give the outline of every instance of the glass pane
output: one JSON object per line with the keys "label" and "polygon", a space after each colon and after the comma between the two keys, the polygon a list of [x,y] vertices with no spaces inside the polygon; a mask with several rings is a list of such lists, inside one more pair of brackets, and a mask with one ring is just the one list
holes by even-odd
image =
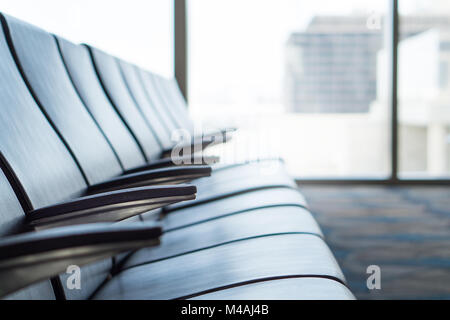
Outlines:
{"label": "glass pane", "polygon": [[399,155],[401,176],[405,178],[448,177],[450,173],[450,83],[449,79],[450,57],[450,2],[433,0],[419,1],[401,0],[399,4],[400,22],[399,65]]}
{"label": "glass pane", "polygon": [[390,174],[389,155],[390,146],[389,111],[386,101],[387,71],[383,17],[386,13],[387,1],[368,1],[348,0],[344,1],[260,0],[189,0],[189,95],[191,110],[199,122],[221,125],[228,122],[240,128],[235,138],[221,150],[223,158],[235,161],[245,157],[279,156],[285,159],[290,172],[299,177],[384,177]]}
{"label": "glass pane", "polygon": [[167,76],[173,76],[173,14],[172,1],[154,0],[94,0],[38,0],[1,0],[1,11],[57,34],[75,42],[88,43],[130,61]]}

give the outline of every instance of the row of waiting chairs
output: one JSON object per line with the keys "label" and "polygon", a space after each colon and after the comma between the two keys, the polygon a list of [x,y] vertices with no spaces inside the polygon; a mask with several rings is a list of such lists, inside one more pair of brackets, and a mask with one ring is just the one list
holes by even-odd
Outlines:
{"label": "row of waiting chairs", "polygon": [[[1,14],[0,52],[0,298],[9,299],[354,299],[338,265],[295,182],[285,171],[281,160],[271,159],[243,163],[221,164],[219,158],[201,153],[173,153],[180,145],[183,150],[201,150],[230,139],[233,129],[210,130],[197,135],[176,81],[159,76],[90,46],[76,44],[9,16]],[[172,133],[181,129],[189,133],[189,139],[176,143],[172,140]],[[73,279],[71,271],[79,267],[79,285],[69,285]],[[262,170],[269,163],[274,163],[276,170]]]}

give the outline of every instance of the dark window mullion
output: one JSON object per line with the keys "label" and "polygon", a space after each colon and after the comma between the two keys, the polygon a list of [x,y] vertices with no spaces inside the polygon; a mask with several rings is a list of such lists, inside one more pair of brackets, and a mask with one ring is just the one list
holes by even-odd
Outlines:
{"label": "dark window mullion", "polygon": [[388,30],[389,42],[389,48],[388,46],[390,62],[389,67],[389,84],[391,119],[391,178],[390,176],[391,181],[395,183],[398,179],[398,172],[399,168],[398,161],[398,126],[399,128],[398,119],[398,50],[399,28],[398,0],[390,0],[389,9]]}
{"label": "dark window mullion", "polygon": [[188,80],[187,71],[188,73],[187,64],[188,63],[187,54],[188,54],[187,49],[188,44],[187,43],[187,5],[186,0],[173,0],[174,20],[173,24],[174,26],[174,69],[175,77],[179,85],[181,91],[186,101],[188,97]]}

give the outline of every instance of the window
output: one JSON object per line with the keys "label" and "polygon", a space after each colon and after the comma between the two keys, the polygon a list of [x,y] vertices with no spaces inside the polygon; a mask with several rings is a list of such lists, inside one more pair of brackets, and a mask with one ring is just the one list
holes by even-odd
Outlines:
{"label": "window", "polygon": [[450,62],[450,3],[446,1],[431,0],[425,1],[409,1],[401,0],[399,4],[400,24],[400,39],[398,50],[399,90],[398,94],[399,104],[399,160],[401,176],[406,178],[417,177],[448,177],[450,173],[450,89],[448,81],[448,66]]}
{"label": "window", "polygon": [[129,0],[125,1],[119,0],[42,0],[38,1],[32,0],[1,0],[1,11],[31,23],[64,37],[72,41],[88,43],[156,72],[168,76],[173,76],[173,12],[172,1],[156,0]]}
{"label": "window", "polygon": [[291,0],[287,1],[235,0],[189,0],[188,4],[189,24],[189,98],[194,116],[201,122],[217,121],[234,123],[240,130],[224,155],[235,159],[236,155],[247,157],[280,156],[284,158],[291,173],[299,177],[387,177],[390,173],[390,115],[386,92],[388,68],[384,46],[384,18],[387,3],[383,1],[331,1],[321,0],[313,1]]}

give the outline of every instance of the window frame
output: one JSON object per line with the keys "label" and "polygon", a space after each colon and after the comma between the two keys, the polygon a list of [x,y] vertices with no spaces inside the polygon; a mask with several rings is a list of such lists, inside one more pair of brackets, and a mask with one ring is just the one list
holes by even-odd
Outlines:
{"label": "window frame", "polygon": [[[359,184],[382,185],[450,185],[450,179],[444,178],[423,178],[419,179],[403,178],[399,177],[399,168],[398,153],[399,139],[398,130],[399,126],[398,119],[398,56],[399,34],[399,11],[398,4],[399,0],[386,0],[389,1],[387,16],[387,34],[388,40],[389,78],[388,86],[390,118],[390,163],[391,167],[390,174],[385,178],[326,178],[297,178],[296,182],[301,185],[310,184],[325,184],[352,185]],[[187,102],[188,98],[187,94],[188,83],[188,45],[187,41],[188,37],[188,19],[187,0],[174,0],[174,75]]]}

